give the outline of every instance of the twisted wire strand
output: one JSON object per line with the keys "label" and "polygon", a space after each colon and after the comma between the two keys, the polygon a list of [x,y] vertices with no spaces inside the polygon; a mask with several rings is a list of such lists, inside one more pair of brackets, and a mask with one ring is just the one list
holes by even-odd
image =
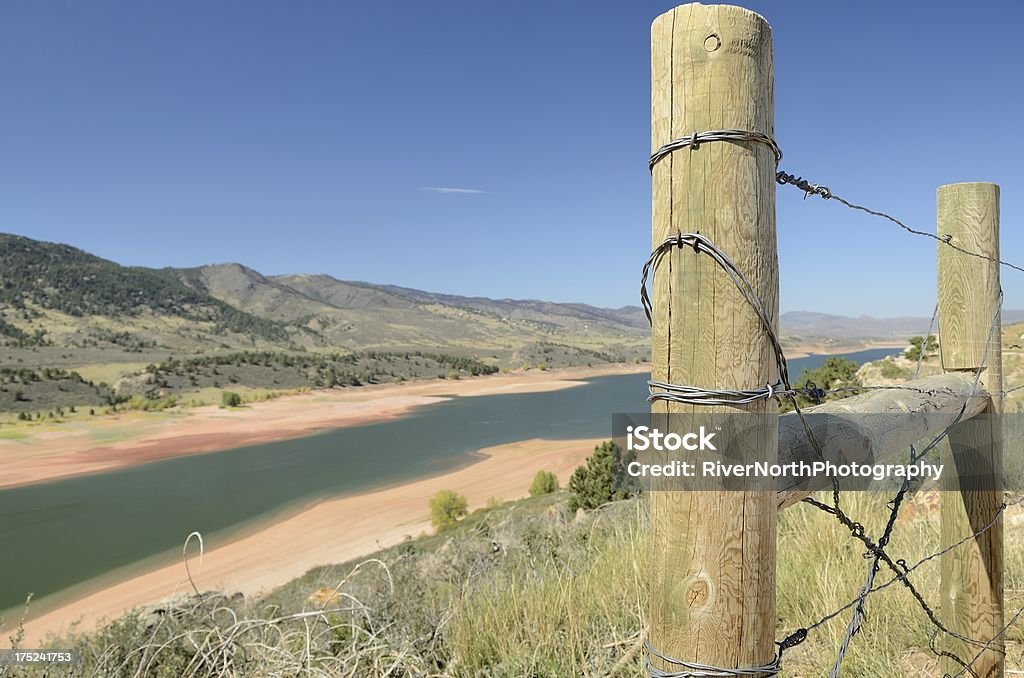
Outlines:
{"label": "twisted wire strand", "polygon": [[952,395],[956,395],[968,398],[987,398],[991,395],[987,392],[969,393],[962,393],[954,389],[944,387],[926,388],[902,385],[897,384],[895,385],[857,386],[842,387],[823,389],[817,389],[824,394],[855,393],[881,391],[901,390],[913,392],[925,395],[933,396],[941,394]]}
{"label": "twisted wire strand", "polygon": [[913,378],[916,379],[919,377],[921,369],[929,343],[929,341],[932,336],[932,330],[938,318],[939,312],[939,303],[937,302],[934,308],[929,324],[928,328],[918,354]]}
{"label": "twisted wire strand", "polygon": [[[866,617],[865,608],[867,596],[873,585],[875,577],[879,570],[881,556],[876,553],[867,569],[867,573],[855,609],[839,647],[836,659],[830,672],[830,678],[838,678],[841,667],[853,637],[859,632]],[[877,544],[883,550],[890,540],[904,496],[910,488],[910,481],[905,478],[891,503],[891,511],[882,536]],[[939,306],[937,302],[934,308],[925,337],[920,350],[914,373],[915,380],[919,375],[930,337],[938,315]],[[910,463],[913,464],[916,454],[914,446],[910,445]]]}
{"label": "twisted wire strand", "polygon": [[[989,523],[945,548],[927,555],[913,564],[908,566],[903,559],[895,561],[904,569],[901,574],[895,575],[881,584],[876,585],[869,589],[864,597],[868,597],[906,579],[913,572],[925,564],[954,550],[983,534],[993,527],[998,520],[1009,507],[1018,505],[1024,502],[1024,494],[1006,502],[1001,505]],[[795,633],[805,638],[807,634],[830,621],[846,611],[858,605],[861,600],[860,592],[856,597],[806,627],[799,630]],[[1006,632],[1012,624],[1008,623],[1002,633]]]}
{"label": "twisted wire strand", "polygon": [[696,387],[673,384],[666,382],[652,380],[648,382],[650,393],[647,400],[651,402],[658,400],[689,404],[697,404],[711,406],[724,406],[748,404],[759,400],[792,393],[794,389],[786,389],[781,382],[771,385],[766,385],[763,389],[743,390],[717,389],[707,389]]}
{"label": "twisted wire strand", "polygon": [[698,132],[672,140],[659,148],[651,155],[649,162],[649,169],[653,172],[654,167],[663,159],[675,151],[687,148],[691,150],[697,150],[702,143],[716,141],[735,142],[750,142],[761,143],[769,146],[775,157],[776,165],[780,164],[782,157],[782,151],[772,137],[758,131],[735,129],[726,129],[702,132]]}
{"label": "twisted wire strand", "polygon": [[1021,607],[1001,629],[997,634],[983,645],[971,659],[968,663],[961,662],[962,669],[952,676],[948,673],[944,674],[943,678],[960,678],[968,673],[974,676],[978,676],[973,667],[985,652],[990,649],[991,644],[1000,639],[1013,627],[1024,613],[1024,607]]}
{"label": "twisted wire strand", "polygon": [[791,185],[803,191],[805,200],[809,195],[815,195],[825,200],[834,200],[851,209],[861,211],[890,221],[913,235],[931,238],[964,254],[989,261],[1024,273],[1024,267],[1015,264],[1007,261],[969,250],[957,244],[953,243],[951,234],[939,235],[915,229],[908,226],[900,220],[886,213],[869,208],[849,201],[835,194],[826,186],[814,183],[780,170],[776,174],[776,182],[780,185]]}
{"label": "twisted wire strand", "polygon": [[1004,397],[1014,392],[1024,389],[1024,385],[1020,385],[1001,392],[1000,396],[1001,395]]}
{"label": "twisted wire strand", "polygon": [[[953,631],[943,624],[921,594],[909,579],[909,570],[903,561],[894,561],[884,550],[891,535],[903,498],[909,488],[909,482],[905,479],[891,503],[891,513],[882,537],[877,544],[867,536],[862,525],[849,519],[839,506],[838,493],[834,488],[834,506],[829,506],[808,497],[804,501],[834,516],[851,531],[852,535],[863,542],[875,559],[872,564],[872,570],[876,569],[879,562],[883,562],[897,575],[882,588],[899,580],[909,591],[936,630],[976,647],[986,647],[992,640],[987,643]],[[851,638],[856,634],[860,627],[864,601],[873,590],[866,584],[852,602],[811,625],[794,632],[784,643],[798,634],[803,634],[797,644],[807,638],[808,631],[817,627],[849,608],[856,606],[854,617],[848,627],[830,676],[837,676]],[[977,394],[999,316],[1003,297],[1000,291],[979,367],[975,373],[971,389],[971,394]],[[952,422],[918,453],[911,448],[911,464],[916,463],[939,444],[962,419],[966,409],[965,403]],[[941,652],[963,666],[968,667],[967,663],[951,653]],[[983,531],[989,529],[1001,513],[1001,508],[996,517]],[[874,571],[868,575],[868,581],[873,583]]]}
{"label": "twisted wire strand", "polygon": [[650,393],[648,401],[662,400],[680,403],[704,405],[737,405],[786,394],[792,392],[786,361],[781,345],[776,337],[771,319],[752,285],[732,260],[705,236],[699,233],[680,233],[675,236],[668,237],[655,248],[643,267],[640,293],[642,306],[648,321],[652,324],[652,305],[647,289],[647,281],[666,253],[677,247],[681,249],[690,247],[697,253],[707,254],[724,270],[748,304],[752,307],[769,339],[773,351],[778,373],[777,383],[754,389],[708,389],[653,380],[648,382]]}
{"label": "twisted wire strand", "polygon": [[[658,651],[645,641],[645,645],[648,655],[646,662],[646,669],[650,678],[732,678],[736,677],[757,678],[771,678],[778,675],[781,669],[781,653],[776,654],[771,663],[761,666],[745,667],[732,669],[713,666],[695,662],[689,662],[669,657]],[[652,656],[682,670],[666,670],[653,666],[650,660]]]}

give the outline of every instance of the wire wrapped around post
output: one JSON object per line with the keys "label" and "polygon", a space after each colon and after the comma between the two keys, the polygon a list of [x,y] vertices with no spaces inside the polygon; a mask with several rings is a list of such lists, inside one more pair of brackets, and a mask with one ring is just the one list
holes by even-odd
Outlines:
{"label": "wire wrapped around post", "polygon": [[652,276],[663,256],[673,248],[693,248],[695,252],[709,255],[726,273],[755,312],[771,343],[778,372],[778,378],[775,384],[767,384],[763,387],[751,389],[708,389],[652,380],[648,382],[650,392],[648,402],[659,400],[698,405],[737,405],[750,403],[757,400],[784,396],[806,391],[808,389],[793,389],[790,384],[786,360],[765,307],[749,282],[732,260],[705,236],[698,233],[680,233],[663,241],[654,250],[643,267],[641,286],[641,302],[649,324],[652,320],[652,307],[647,288],[648,278]]}

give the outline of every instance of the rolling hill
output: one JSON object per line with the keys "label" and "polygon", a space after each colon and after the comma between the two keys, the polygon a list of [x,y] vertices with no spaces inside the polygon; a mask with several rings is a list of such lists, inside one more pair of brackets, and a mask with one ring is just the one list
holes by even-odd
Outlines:
{"label": "rolling hill", "polygon": [[[241,264],[231,263],[176,269],[154,269],[119,265],[66,245],[41,242],[20,236],[0,234],[0,343],[68,348],[147,349],[191,352],[236,349],[319,350],[445,350],[467,355],[490,355],[500,363],[539,346],[554,345],[631,359],[646,354],[647,323],[639,306],[610,309],[581,304],[450,295],[390,285],[340,280],[324,273],[266,276]],[[928,317],[871,318],[795,311],[781,314],[782,335],[789,345],[877,340],[899,341],[926,330]],[[1004,310],[1005,324],[1024,319],[1024,311]]]}
{"label": "rolling hill", "polygon": [[[67,245],[47,243],[16,235],[0,234],[0,411],[34,414],[96,403],[116,405],[135,397],[143,407],[184,398],[210,402],[225,388],[248,390],[249,397],[264,397],[269,390],[351,385],[428,377],[456,378],[507,368],[562,366],[641,361],[649,358],[649,329],[640,307],[602,308],[582,304],[441,294],[398,286],[341,280],[325,274],[266,275],[238,263],[158,269],[120,265]],[[926,330],[928,317],[854,318],[820,313],[792,312],[781,314],[782,340],[788,351],[855,351],[877,340],[896,344]],[[1024,311],[1004,311],[1005,325],[1024,318]]]}
{"label": "rolling hill", "polygon": [[339,280],[325,274],[269,277],[243,265],[232,263],[180,269],[156,269],[122,266],[66,245],[46,243],[19,236],[0,234],[0,341],[14,348],[21,347],[198,353],[242,349],[336,351],[381,350],[441,350],[458,355],[480,355],[506,365],[517,355],[532,354],[554,345],[564,357],[632,359],[645,355],[647,334],[639,309],[602,309],[579,304],[501,300],[433,294],[416,290]]}

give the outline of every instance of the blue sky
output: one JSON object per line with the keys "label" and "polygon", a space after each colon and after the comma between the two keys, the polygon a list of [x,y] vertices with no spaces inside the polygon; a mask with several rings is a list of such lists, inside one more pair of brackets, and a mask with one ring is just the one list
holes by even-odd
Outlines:
{"label": "blue sky", "polygon": [[[454,293],[586,302],[609,307],[636,303],[640,266],[648,254],[650,233],[649,124],[649,26],[671,2],[255,2],[20,2],[0,6],[0,121],[0,230],[70,244],[124,264],[187,266],[236,260],[266,273],[312,272]],[[890,212],[921,229],[934,230],[936,186],[980,179],[1002,184],[1003,258],[1024,261],[1024,188],[1020,38],[1024,4],[1007,0],[983,3],[881,2],[836,3],[748,2],[774,26],[777,138],[786,155],[782,167],[826,184],[845,198]],[[782,308],[858,315],[930,315],[935,295],[935,245],[886,223],[782,188],[777,199]],[[1024,274],[1003,270],[1007,308],[1024,308]]]}

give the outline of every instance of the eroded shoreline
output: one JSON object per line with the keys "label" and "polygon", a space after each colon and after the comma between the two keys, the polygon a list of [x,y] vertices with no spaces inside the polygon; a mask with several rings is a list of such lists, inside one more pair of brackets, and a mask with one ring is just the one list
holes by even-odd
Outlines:
{"label": "eroded shoreline", "polygon": [[456,380],[431,380],[289,395],[231,410],[209,406],[168,413],[130,413],[97,419],[26,430],[26,437],[14,440],[0,439],[0,490],[81,475],[106,472],[162,459],[217,452],[255,444],[292,439],[330,429],[357,426],[400,417],[419,407],[442,402],[448,398],[551,391],[579,386],[588,377],[646,372],[648,364],[625,365],[620,364],[595,368],[568,368],[559,370],[522,372]]}

